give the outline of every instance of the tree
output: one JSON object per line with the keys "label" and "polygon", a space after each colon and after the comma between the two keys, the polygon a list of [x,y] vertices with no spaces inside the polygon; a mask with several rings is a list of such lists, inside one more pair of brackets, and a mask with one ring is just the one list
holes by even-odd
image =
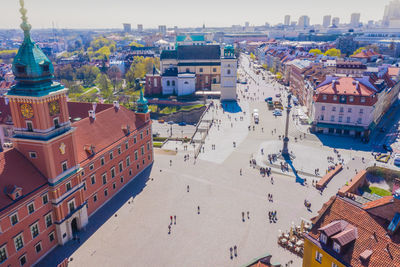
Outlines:
{"label": "tree", "polygon": [[272,73],[275,74],[276,71],[275,68],[272,67],[268,70]]}
{"label": "tree", "polygon": [[71,65],[69,64],[64,66],[59,66],[55,68],[55,70],[54,74],[57,80],[64,80],[73,81],[75,78],[75,73]]}
{"label": "tree", "polygon": [[341,56],[341,52],[340,50],[335,48],[330,48],[332,49],[328,49],[325,53],[324,55],[327,56],[335,57],[339,57]]}
{"label": "tree", "polygon": [[76,77],[83,82],[83,85],[87,87],[90,86],[92,86],[97,77],[100,72],[100,70],[95,66],[94,66],[85,65],[80,68],[77,71]]}
{"label": "tree", "polygon": [[276,78],[279,80],[281,80],[283,77],[282,73],[278,72],[276,74]]}
{"label": "tree", "polygon": [[268,70],[268,65],[266,64],[264,64],[262,65],[265,70]]}
{"label": "tree", "polygon": [[323,54],[321,50],[319,49],[312,49],[308,52],[311,54],[315,55],[319,55]]}
{"label": "tree", "polygon": [[114,91],[116,90],[116,86],[120,83],[122,76],[122,74],[120,70],[117,66],[114,65],[108,70],[107,74],[109,78],[110,79],[113,86]]}
{"label": "tree", "polygon": [[254,60],[256,59],[256,56],[252,53],[251,52],[250,57],[253,61]]}
{"label": "tree", "polygon": [[130,43],[129,46],[140,47],[144,47],[144,45],[138,43],[134,41]]}
{"label": "tree", "polygon": [[112,97],[112,93],[111,86],[110,82],[106,74],[99,74],[96,80],[96,82],[104,99],[109,99]]}

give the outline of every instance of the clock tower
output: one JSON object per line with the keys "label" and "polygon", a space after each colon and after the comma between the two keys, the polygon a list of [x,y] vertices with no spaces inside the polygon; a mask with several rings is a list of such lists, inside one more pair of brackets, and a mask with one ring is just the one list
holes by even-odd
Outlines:
{"label": "clock tower", "polygon": [[[27,21],[26,12],[23,0],[20,0],[22,19],[21,27],[24,32],[24,40],[13,62],[12,70],[15,76],[16,83],[7,94],[14,124],[14,132],[13,141],[15,148],[35,165],[38,170],[47,178],[50,188],[49,195],[53,203],[56,222],[60,227],[66,228],[64,224],[65,218],[70,217],[77,211],[77,207],[84,207],[83,190],[80,186],[81,182],[75,137],[75,129],[71,127],[67,103],[67,89],[59,83],[53,81],[54,68],[52,63],[31,38],[30,34],[31,26]],[[87,223],[86,207],[79,211],[81,221],[77,224],[82,227]],[[58,237],[59,242],[63,244],[71,235]],[[58,228],[60,234],[66,232]],[[70,205],[72,198],[74,203]],[[74,189],[72,193],[70,188]]]}

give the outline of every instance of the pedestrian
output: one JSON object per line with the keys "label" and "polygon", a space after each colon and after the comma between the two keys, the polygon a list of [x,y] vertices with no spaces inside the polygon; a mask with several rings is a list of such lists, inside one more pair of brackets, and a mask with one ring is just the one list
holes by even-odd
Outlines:
{"label": "pedestrian", "polygon": [[174,223],[176,226],[176,215],[174,215]]}
{"label": "pedestrian", "polygon": [[189,185],[187,185],[187,192],[189,192]]}
{"label": "pedestrian", "polygon": [[233,248],[231,246],[230,248],[230,256],[231,260],[233,258],[232,251],[233,253]]}
{"label": "pedestrian", "polygon": [[242,169],[240,169],[240,176],[242,176]]}
{"label": "pedestrian", "polygon": [[236,258],[237,256],[237,247],[235,244],[234,249],[234,254]]}
{"label": "pedestrian", "polygon": [[249,211],[247,211],[247,217],[249,220]]}
{"label": "pedestrian", "polygon": [[242,212],[242,221],[244,222],[245,221],[244,216],[244,214],[246,213]]}
{"label": "pedestrian", "polygon": [[170,166],[172,166],[172,160],[170,160]]}
{"label": "pedestrian", "polygon": [[172,224],[173,220],[173,216],[170,216],[170,220],[171,220],[170,224]]}
{"label": "pedestrian", "polygon": [[198,214],[200,214],[200,207],[198,205]]}
{"label": "pedestrian", "polygon": [[168,225],[168,234],[172,233],[171,232],[171,225]]}

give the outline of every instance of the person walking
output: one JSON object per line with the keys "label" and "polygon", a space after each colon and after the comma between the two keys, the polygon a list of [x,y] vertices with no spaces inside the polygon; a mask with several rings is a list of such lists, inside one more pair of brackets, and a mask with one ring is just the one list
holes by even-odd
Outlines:
{"label": "person walking", "polygon": [[235,244],[234,249],[234,256],[237,257],[237,247]]}
{"label": "person walking", "polygon": [[198,205],[198,214],[200,214],[200,207]]}
{"label": "person walking", "polygon": [[187,187],[187,192],[189,192],[189,188],[190,189],[188,184]]}
{"label": "person walking", "polygon": [[174,223],[176,226],[176,215],[174,215]]}
{"label": "person walking", "polygon": [[170,224],[174,223],[173,222],[173,216],[170,216],[170,222],[171,220]]}

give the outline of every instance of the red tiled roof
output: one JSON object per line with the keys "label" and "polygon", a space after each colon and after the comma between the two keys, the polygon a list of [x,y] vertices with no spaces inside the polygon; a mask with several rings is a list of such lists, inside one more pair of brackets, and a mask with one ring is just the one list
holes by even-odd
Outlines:
{"label": "red tiled roof", "polygon": [[[92,103],[80,102],[68,102],[67,105],[68,103],[69,116],[71,117],[71,121],[72,120],[76,118],[80,118],[83,119],[88,117],[88,111],[93,109],[93,107]],[[103,104],[97,103],[96,108],[96,113],[98,113],[106,109],[111,108],[114,106],[111,104]]]}
{"label": "red tiled roof", "polygon": [[393,196],[385,196],[381,198],[373,201],[367,202],[362,208],[366,210],[374,208],[385,205],[389,204],[393,202]]}
{"label": "red tiled roof", "polygon": [[376,266],[385,267],[400,266],[400,235],[399,231],[395,232],[393,236],[388,236],[387,229],[390,222],[372,214],[357,206],[350,201],[346,199],[336,196],[330,200],[330,201],[321,211],[318,217],[313,220],[315,224],[307,236],[312,242],[322,247],[318,240],[320,233],[318,229],[334,221],[343,220],[356,227],[358,236],[353,243],[349,244],[347,248],[340,254],[330,254],[350,266],[357,267],[366,266],[361,262],[360,255],[367,249],[371,250],[372,254],[368,262],[368,266]]}
{"label": "red tiled roof", "polygon": [[357,237],[357,229],[354,228],[350,225],[348,225],[347,229],[346,229],[339,233],[331,237],[332,239],[337,241],[340,245],[340,246],[344,246],[355,240]]}
{"label": "red tiled roof", "polygon": [[0,190],[3,192],[0,196],[0,210],[2,210],[9,205],[13,203],[13,200],[4,193],[4,190],[9,187],[16,186],[22,188],[22,194],[27,195],[33,191],[47,184],[47,180],[33,165],[33,164],[14,148],[13,149],[0,153]]}
{"label": "red tiled roof", "polygon": [[359,53],[355,55],[350,56],[353,58],[370,58],[374,56],[380,56],[380,54],[372,50],[364,50]]}
{"label": "red tiled roof", "polygon": [[343,230],[348,224],[346,221],[340,220],[338,221],[334,221],[318,229],[320,231],[321,231],[325,233],[327,237],[331,237],[331,236],[336,234]]}
{"label": "red tiled roof", "polygon": [[144,121],[138,119],[134,112],[129,110],[122,106],[118,110],[114,108],[109,108],[100,112],[96,112],[96,119],[86,118],[72,124],[73,127],[76,127],[76,140],[78,160],[80,163],[88,159],[88,155],[85,150],[85,146],[90,145],[94,146],[95,153],[99,153],[122,138],[126,136],[122,128],[129,124],[131,133],[132,132],[145,125]]}
{"label": "red tiled roof", "polygon": [[374,89],[367,86],[360,82],[357,84],[359,84],[359,88],[358,89],[356,84],[357,80],[351,77],[340,77],[342,78],[333,79],[337,82],[335,82],[335,86],[333,86],[333,81],[329,83],[318,88],[317,87],[317,91],[321,94],[329,94],[342,95],[365,96],[369,96],[373,95],[376,91]]}

